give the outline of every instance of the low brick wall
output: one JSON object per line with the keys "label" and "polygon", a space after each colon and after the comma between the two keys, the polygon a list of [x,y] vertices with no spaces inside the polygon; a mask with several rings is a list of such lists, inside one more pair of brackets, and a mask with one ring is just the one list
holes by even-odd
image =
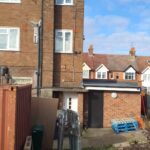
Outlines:
{"label": "low brick wall", "polygon": [[103,127],[111,127],[111,119],[119,118],[117,119],[125,118],[133,116],[141,115],[141,98],[140,93],[126,92],[117,92],[117,98],[112,98],[111,94],[113,93],[111,92],[104,92],[104,96],[103,117]]}

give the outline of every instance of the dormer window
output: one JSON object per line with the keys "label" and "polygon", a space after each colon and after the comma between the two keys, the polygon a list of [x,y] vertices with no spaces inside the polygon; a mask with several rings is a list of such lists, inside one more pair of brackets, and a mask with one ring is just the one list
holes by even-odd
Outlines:
{"label": "dormer window", "polygon": [[89,70],[83,70],[83,78],[85,79],[89,79]]}
{"label": "dormer window", "polygon": [[97,72],[97,79],[107,79],[107,72]]}
{"label": "dormer window", "polygon": [[135,80],[135,74],[136,72],[133,67],[129,67],[125,72],[125,75],[124,79],[127,80]]}
{"label": "dormer window", "polygon": [[107,76],[109,70],[108,70],[103,64],[99,66],[96,70],[96,79],[107,79],[108,74]]}
{"label": "dormer window", "polygon": [[141,76],[142,86],[146,87],[150,87],[150,67],[149,66],[143,70]]}
{"label": "dormer window", "polygon": [[150,74],[143,74],[143,81],[146,82],[146,81],[150,82]]}
{"label": "dormer window", "polygon": [[82,67],[83,71],[82,75],[83,79],[89,79],[90,77],[90,72],[91,68],[85,63],[83,65],[83,69]]}
{"label": "dormer window", "polygon": [[131,72],[127,72],[126,74],[125,72],[125,80],[135,80],[135,73]]}

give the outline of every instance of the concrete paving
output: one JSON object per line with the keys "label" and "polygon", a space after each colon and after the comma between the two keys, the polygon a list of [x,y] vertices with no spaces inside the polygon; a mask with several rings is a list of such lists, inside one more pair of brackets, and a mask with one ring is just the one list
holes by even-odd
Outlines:
{"label": "concrete paving", "polygon": [[[82,148],[89,147],[101,147],[110,145],[114,145],[115,147],[124,146],[122,147],[129,146],[130,143],[138,142],[139,143],[147,143],[147,140],[145,134],[146,131],[144,130],[131,131],[129,132],[116,134],[111,128],[102,128],[98,129],[88,129],[85,131],[83,133],[81,137],[81,146]],[[65,140],[64,141],[63,146],[64,144],[64,149],[69,149],[69,141],[67,137],[63,139]],[[53,149],[56,149],[57,147],[57,141],[55,140],[53,144]]]}

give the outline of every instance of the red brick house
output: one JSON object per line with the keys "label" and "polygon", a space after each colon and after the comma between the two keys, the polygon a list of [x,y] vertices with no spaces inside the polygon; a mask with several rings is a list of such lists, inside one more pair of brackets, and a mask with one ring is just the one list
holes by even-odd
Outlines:
{"label": "red brick house", "polygon": [[[80,84],[82,79],[82,62],[83,40],[83,28],[84,6],[84,0],[47,0],[43,1],[35,0],[0,0],[0,64],[1,68],[7,67],[9,70],[9,74],[12,79],[12,83],[17,84],[32,83],[33,87],[33,94],[37,94],[38,91],[41,96],[48,97],[55,97],[60,98],[60,106],[65,108],[69,108],[78,111],[82,113],[83,109],[83,98],[82,91],[83,89]],[[81,105],[78,105],[78,101],[80,101]]]}
{"label": "red brick house", "polygon": [[93,47],[94,46],[90,45],[88,52],[83,54],[83,84],[84,88],[88,91],[84,97],[84,112],[86,112],[86,119],[88,122],[89,127],[110,127],[111,119],[118,119],[137,116],[141,116],[141,106],[142,108],[141,99],[141,87],[149,88],[150,84],[150,57],[146,56],[136,56],[135,48],[131,48],[128,55],[122,55],[100,54],[95,54],[93,51]]}
{"label": "red brick house", "polygon": [[83,78],[86,79],[104,79],[121,81],[130,82],[137,82],[142,86],[146,87],[150,87],[150,56],[136,56],[136,52],[134,47],[130,49],[129,54],[127,55],[121,55],[101,54],[95,54],[93,51],[93,47],[91,44],[88,50],[88,53],[84,53],[83,56]]}

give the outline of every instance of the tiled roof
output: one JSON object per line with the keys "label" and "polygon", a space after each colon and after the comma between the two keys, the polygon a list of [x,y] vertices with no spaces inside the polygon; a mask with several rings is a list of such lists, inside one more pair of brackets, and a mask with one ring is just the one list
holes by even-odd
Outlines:
{"label": "tiled roof", "polygon": [[129,55],[118,55],[102,54],[97,54],[89,55],[88,53],[84,53],[83,56],[83,62],[84,62],[93,70],[94,70],[100,66],[102,64],[103,64],[111,71],[119,71],[123,72],[124,71],[130,66],[132,66],[137,72],[141,72],[150,65],[147,61],[150,60],[150,56],[135,56],[135,58]]}

